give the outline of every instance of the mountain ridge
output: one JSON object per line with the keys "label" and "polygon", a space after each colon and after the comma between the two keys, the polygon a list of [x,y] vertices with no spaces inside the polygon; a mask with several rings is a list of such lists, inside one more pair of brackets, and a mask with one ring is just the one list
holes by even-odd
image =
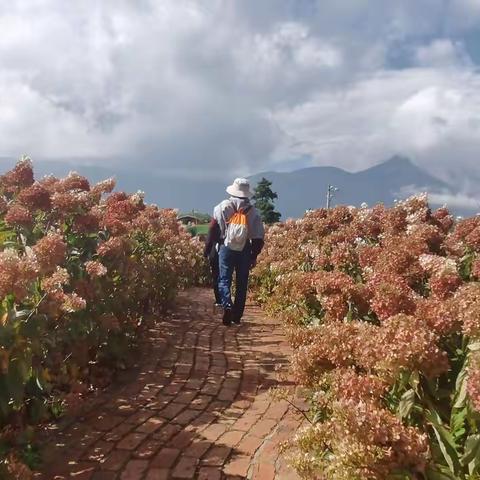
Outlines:
{"label": "mountain ridge", "polygon": [[[310,167],[291,172],[264,172],[250,177],[253,184],[257,182],[264,176],[273,182],[272,189],[277,192],[279,197],[277,203],[278,210],[286,217],[299,217],[306,209],[322,207],[326,205],[326,194],[329,183],[339,188],[333,199],[333,204],[343,204],[357,206],[364,202],[370,205],[377,203],[393,204],[396,199],[404,197],[403,192],[418,193],[425,191],[432,193],[443,192],[455,193],[448,184],[424,171],[409,159],[401,156],[394,156],[386,161],[357,172],[350,172],[337,167]],[[460,213],[464,214],[469,212],[458,209]]]}
{"label": "mountain ridge", "polygon": [[[397,155],[363,170],[352,172],[333,166],[316,166],[303,168],[289,172],[264,171],[249,177],[253,187],[263,176],[273,182],[272,189],[278,193],[277,209],[282,213],[282,218],[299,217],[308,209],[324,207],[326,202],[326,191],[330,183],[339,189],[334,196],[332,204],[342,204],[358,206],[364,202],[370,205],[377,203],[393,204],[396,199],[400,199],[414,193],[426,192],[432,194],[432,198],[453,198],[461,192],[417,166],[407,157]],[[211,212],[214,205],[220,202],[225,196],[225,187],[231,180],[204,180],[164,177],[155,172],[128,165],[116,166],[75,164],[75,161],[34,161],[36,179],[47,174],[63,176],[73,169],[95,182],[111,176],[116,177],[118,189],[134,192],[140,189],[146,192],[146,200],[166,208],[176,208],[182,211],[190,211],[194,209],[198,211]],[[457,215],[471,215],[477,212],[472,208],[466,208],[457,205],[453,210]],[[10,159],[0,159],[0,170],[11,169],[15,162]],[[439,205],[432,201],[433,206]]]}

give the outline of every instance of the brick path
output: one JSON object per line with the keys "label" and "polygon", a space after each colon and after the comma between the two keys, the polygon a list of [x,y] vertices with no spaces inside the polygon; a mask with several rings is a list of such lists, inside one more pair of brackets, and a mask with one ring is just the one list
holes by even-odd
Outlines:
{"label": "brick path", "polygon": [[143,346],[144,358],[139,371],[131,382],[104,393],[84,416],[69,427],[54,435],[54,439],[44,447],[45,471],[35,477],[41,479],[137,480],[196,479],[212,480],[231,479],[286,480],[297,479],[278,452],[279,444],[291,436],[301,423],[301,417],[284,401],[272,401],[267,390],[280,382],[275,367],[287,364],[289,349],[277,322],[264,318],[260,310],[252,305],[248,308],[244,323],[239,327],[225,328],[211,310],[211,295],[209,291],[197,289],[182,295],[176,312],[150,329],[148,342]]}

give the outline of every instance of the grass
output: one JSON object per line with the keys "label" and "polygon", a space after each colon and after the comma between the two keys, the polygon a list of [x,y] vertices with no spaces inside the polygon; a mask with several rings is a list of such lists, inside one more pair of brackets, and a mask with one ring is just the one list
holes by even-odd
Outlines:
{"label": "grass", "polygon": [[202,224],[198,225],[189,227],[189,230],[193,236],[200,235],[205,235],[208,233],[209,225],[210,224]]}

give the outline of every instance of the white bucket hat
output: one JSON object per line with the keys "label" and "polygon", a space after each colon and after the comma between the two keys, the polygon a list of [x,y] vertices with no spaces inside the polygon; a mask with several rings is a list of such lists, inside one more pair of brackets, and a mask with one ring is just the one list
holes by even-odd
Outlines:
{"label": "white bucket hat", "polygon": [[236,178],[233,183],[226,188],[226,192],[232,196],[236,197],[245,198],[251,198],[253,195],[250,189],[250,184],[248,179],[242,178]]}

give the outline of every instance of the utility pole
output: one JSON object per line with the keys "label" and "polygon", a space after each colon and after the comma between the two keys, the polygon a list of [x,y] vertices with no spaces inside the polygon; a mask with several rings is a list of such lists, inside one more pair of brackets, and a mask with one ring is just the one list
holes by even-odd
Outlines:
{"label": "utility pole", "polygon": [[328,186],[327,193],[326,198],[327,196],[326,208],[329,209],[330,209],[331,203],[331,201],[334,196],[335,192],[339,191],[337,190],[339,189],[334,186],[329,184]]}

